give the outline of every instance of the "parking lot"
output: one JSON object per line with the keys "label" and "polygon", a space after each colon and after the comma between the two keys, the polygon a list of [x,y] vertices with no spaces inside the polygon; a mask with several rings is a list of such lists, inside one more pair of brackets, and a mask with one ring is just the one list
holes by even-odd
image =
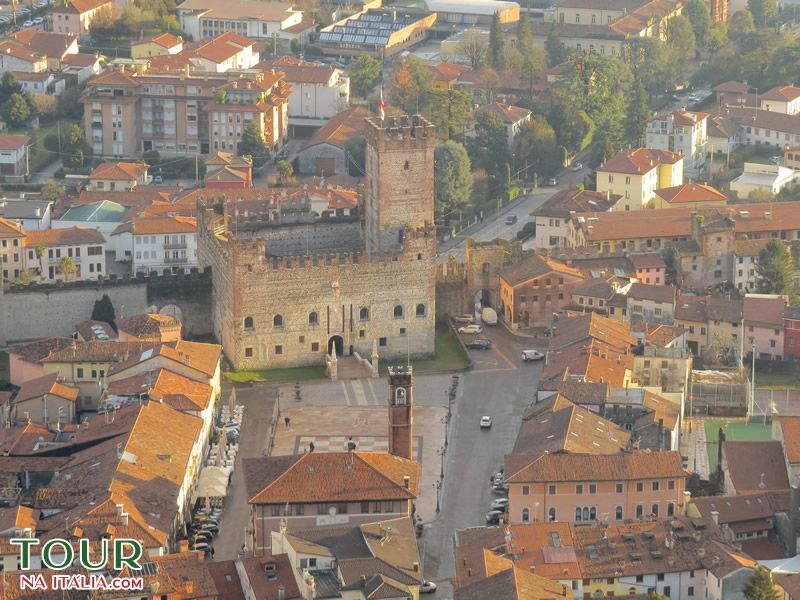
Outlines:
{"label": "parking lot", "polygon": [[16,15],[14,15],[11,4],[0,4],[0,32],[5,33],[18,31],[24,28],[33,28],[46,29],[46,12],[52,3],[45,0],[40,0],[34,3],[21,3],[17,6]]}

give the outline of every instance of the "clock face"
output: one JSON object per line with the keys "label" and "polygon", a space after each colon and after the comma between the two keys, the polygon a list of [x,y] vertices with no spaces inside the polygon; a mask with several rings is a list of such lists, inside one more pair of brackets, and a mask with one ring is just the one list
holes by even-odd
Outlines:
{"label": "clock face", "polygon": [[395,405],[406,405],[406,390],[403,388],[397,388],[395,395]]}

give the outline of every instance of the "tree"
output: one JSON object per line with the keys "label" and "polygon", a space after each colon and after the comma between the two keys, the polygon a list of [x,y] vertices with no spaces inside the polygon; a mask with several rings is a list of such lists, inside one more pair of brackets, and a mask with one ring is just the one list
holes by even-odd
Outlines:
{"label": "tree", "polygon": [[549,30],[545,43],[545,49],[547,54],[549,66],[553,67],[565,61],[569,54],[569,52],[564,46],[560,38],[560,32],[558,27],[555,23]]}
{"label": "tree", "polygon": [[776,0],[748,0],[747,5],[747,9],[752,15],[754,23],[757,27],[765,27],[769,24],[776,18],[777,12]]}
{"label": "tree", "polygon": [[485,60],[488,52],[488,45],[480,31],[474,29],[470,29],[464,32],[464,39],[460,46],[460,52],[469,59],[470,65],[473,69],[479,68]]}
{"label": "tree", "polygon": [[747,600],[778,600],[778,596],[774,588],[770,573],[768,570],[762,567],[758,567],[754,572],[744,590],[744,595]]}
{"label": "tree", "polygon": [[650,108],[648,100],[648,95],[642,82],[638,81],[633,84],[626,113],[625,124],[625,138],[636,146],[640,146],[644,137],[647,121],[650,117]]}
{"label": "tree", "polygon": [[699,45],[704,46],[707,34],[711,26],[711,19],[710,12],[706,3],[701,0],[689,0],[685,6],[684,13],[688,18],[694,32],[696,40]]}
{"label": "tree", "polygon": [[737,43],[755,29],[754,18],[753,14],[748,10],[736,11],[731,17],[728,29],[728,36]]}
{"label": "tree", "polygon": [[530,20],[527,11],[526,11],[521,14],[518,24],[517,31],[517,47],[524,56],[532,52],[534,48],[533,34]]}
{"label": "tree", "polygon": [[363,54],[356,57],[351,63],[349,71],[350,75],[351,87],[353,94],[359,97],[367,97],[375,87],[379,80],[381,75],[381,62],[377,59],[367,54]]}
{"label": "tree", "polygon": [[475,85],[476,89],[482,96],[486,103],[491,103],[495,101],[500,83],[500,75],[488,64],[482,68],[478,74]]}
{"label": "tree", "polygon": [[464,206],[469,202],[472,191],[472,177],[470,160],[465,147],[457,142],[450,140],[437,146],[434,155],[434,194],[437,210],[441,213],[445,214]]}
{"label": "tree", "polygon": [[569,154],[575,154],[591,142],[591,135],[594,129],[594,123],[585,111],[575,109],[573,104],[562,96],[554,97],[548,116],[548,121],[556,133],[558,144],[566,149]]}
{"label": "tree", "polygon": [[91,155],[91,149],[85,139],[84,132],[81,126],[77,124],[72,124],[66,131],[63,138],[62,153],[63,162],[66,167],[83,167],[87,157]]}
{"label": "tree", "polygon": [[645,38],[636,37],[626,41],[623,46],[622,53],[623,59],[630,69],[634,80],[641,81],[650,94],[659,93],[664,90],[670,71],[670,53],[665,43],[661,39],[651,37]]}
{"label": "tree", "polygon": [[694,54],[696,46],[695,35],[691,24],[685,16],[680,15],[669,20],[667,24],[666,43],[670,51],[670,64],[672,68],[670,75],[670,82],[673,83],[677,82],[687,70],[688,64]]}
{"label": "tree", "polygon": [[426,65],[419,59],[413,56],[408,56],[397,64],[391,77],[390,98],[404,113],[413,114],[422,112],[426,106],[427,96],[433,86],[433,75]]}
{"label": "tree", "polygon": [[66,191],[65,187],[58,184],[54,181],[50,181],[41,188],[40,193],[44,200],[54,202],[59,199],[64,197]]}
{"label": "tree", "polygon": [[37,244],[34,248],[35,254],[39,262],[39,273],[40,277],[44,278],[43,263],[43,258],[46,252],[46,247],[42,244]]}
{"label": "tree", "polygon": [[504,67],[504,35],[500,19],[499,11],[493,14],[489,35],[488,62],[495,70],[502,70]]}
{"label": "tree", "polygon": [[30,104],[33,114],[43,119],[49,120],[54,118],[58,111],[58,98],[49,94],[35,94],[30,97]]}
{"label": "tree", "polygon": [[251,122],[244,128],[240,142],[238,144],[238,154],[245,156],[249,155],[252,159],[254,168],[259,168],[268,162],[269,155],[269,151],[265,144],[262,132],[258,127],[255,122]]}
{"label": "tree", "polygon": [[470,114],[473,102],[472,95],[468,92],[461,89],[443,90],[431,89],[426,103],[429,107],[427,112],[430,120],[436,127],[437,132],[443,137],[450,139],[457,136],[462,129]]}
{"label": "tree", "polygon": [[549,176],[561,166],[557,140],[555,132],[545,118],[537,115],[522,127],[515,137],[514,144],[515,170],[524,172],[526,179],[532,178],[534,174],[540,178]]}
{"label": "tree", "polygon": [[489,197],[494,200],[503,194],[506,187],[504,183],[506,167],[510,161],[507,132],[504,124],[498,115],[485,111],[480,111],[476,118],[474,128],[474,135],[470,140],[469,151],[473,166],[485,170],[488,176]]}
{"label": "tree", "polygon": [[91,316],[92,320],[100,321],[108,323],[116,332],[115,315],[115,311],[111,300],[107,294],[103,294],[102,298],[95,301]]}
{"label": "tree", "polygon": [[59,268],[64,277],[65,281],[69,281],[75,273],[77,269],[76,263],[72,257],[68,256],[64,256],[59,262]]}
{"label": "tree", "polygon": [[13,93],[2,106],[2,115],[5,121],[12,127],[24,127],[30,117],[30,108],[24,96],[19,93]]}
{"label": "tree", "polygon": [[0,81],[0,98],[8,98],[13,94],[18,93],[22,93],[22,87],[16,80],[14,73],[7,69],[3,74],[2,78]]}
{"label": "tree", "polygon": [[290,179],[293,176],[294,172],[292,165],[288,161],[284,160],[277,161],[277,167],[280,179],[283,186],[287,186]]}
{"label": "tree", "polygon": [[759,253],[759,260],[756,266],[757,282],[757,288],[760,293],[777,294],[784,294],[791,293],[793,289],[793,263],[791,254],[785,244],[773,237]]}
{"label": "tree", "polygon": [[705,36],[704,46],[707,51],[713,55],[717,53],[728,41],[728,28],[727,23],[721,22],[712,24]]}
{"label": "tree", "polygon": [[345,150],[347,157],[347,166],[348,174],[354,177],[365,177],[365,161],[366,141],[364,137],[360,135],[354,135],[345,142]]}

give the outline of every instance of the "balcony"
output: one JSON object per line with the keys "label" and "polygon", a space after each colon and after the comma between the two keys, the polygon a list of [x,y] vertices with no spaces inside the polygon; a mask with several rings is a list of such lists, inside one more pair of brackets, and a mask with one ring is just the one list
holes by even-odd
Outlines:
{"label": "balcony", "polygon": [[185,242],[165,243],[163,245],[164,250],[174,250],[187,249],[187,242],[183,241]]}
{"label": "balcony", "polygon": [[188,258],[186,257],[165,257],[164,262],[166,264],[184,264],[188,262]]}

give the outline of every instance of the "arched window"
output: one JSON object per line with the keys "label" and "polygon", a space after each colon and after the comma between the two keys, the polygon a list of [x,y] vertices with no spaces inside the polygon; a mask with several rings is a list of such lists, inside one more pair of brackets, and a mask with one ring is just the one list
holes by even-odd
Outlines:
{"label": "arched window", "polygon": [[623,507],[621,506],[617,506],[615,512],[615,518],[618,522],[619,521],[623,520]]}
{"label": "arched window", "polygon": [[589,508],[587,507],[583,507],[583,519],[584,521],[588,521],[590,519]]}
{"label": "arched window", "polygon": [[639,504],[636,507],[636,518],[638,519],[642,519],[643,513],[643,505]]}
{"label": "arched window", "polygon": [[674,516],[674,504],[672,503],[668,503],[667,510],[667,516],[671,517]]}
{"label": "arched window", "polygon": [[554,522],[556,521],[556,508],[554,507],[550,507],[548,511],[548,517],[549,521]]}
{"label": "arched window", "polygon": [[524,508],[522,511],[522,522],[524,523],[528,523],[530,519],[530,513],[528,508]]}
{"label": "arched window", "polygon": [[319,320],[318,314],[316,311],[312,311],[309,315],[308,317],[308,321],[310,325],[314,325],[318,324]]}
{"label": "arched window", "polygon": [[402,305],[397,305],[394,307],[393,314],[394,318],[403,318],[403,309]]}
{"label": "arched window", "polygon": [[283,319],[282,315],[278,314],[276,314],[273,319],[273,326],[276,327],[283,327]]}
{"label": "arched window", "polygon": [[416,305],[416,316],[419,317],[424,317],[426,314],[426,309],[425,304],[421,303],[420,303]]}
{"label": "arched window", "polygon": [[244,320],[244,328],[247,329],[253,329],[254,327],[254,320],[252,316],[246,316]]}
{"label": "arched window", "polygon": [[369,320],[369,308],[365,307],[362,307],[359,312],[359,319],[363,321]]}
{"label": "arched window", "polygon": [[580,507],[576,507],[575,512],[575,521],[578,522],[582,521],[582,512]]}

